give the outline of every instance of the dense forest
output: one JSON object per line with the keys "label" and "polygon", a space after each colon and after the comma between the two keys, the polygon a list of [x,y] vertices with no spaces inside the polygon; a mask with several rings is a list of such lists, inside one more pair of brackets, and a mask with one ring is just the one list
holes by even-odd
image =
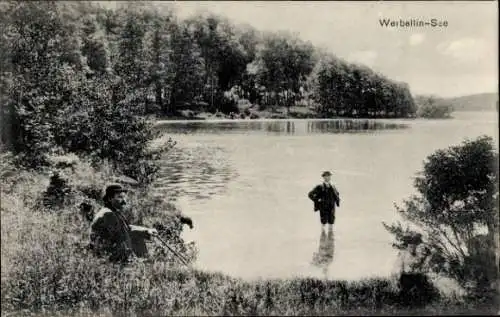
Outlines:
{"label": "dense forest", "polygon": [[[235,25],[226,18],[210,14],[202,14],[183,20],[176,15],[175,10],[165,5],[159,7],[147,2],[122,2],[113,9],[89,2],[9,2],[1,4],[3,36],[1,45],[2,73],[3,105],[8,103],[12,107],[27,98],[38,104],[28,111],[43,112],[48,116],[53,112],[64,112],[68,99],[65,92],[77,90],[81,96],[101,91],[111,93],[113,102],[131,105],[140,113],[172,116],[182,109],[221,113],[241,112],[237,104],[243,102],[256,106],[261,110],[279,107],[303,106],[313,110],[323,117],[339,116],[362,117],[406,117],[415,115],[416,107],[407,84],[391,80],[365,66],[349,63],[300,39],[296,35],[283,32],[260,32],[248,26]],[[79,107],[90,106],[95,98],[89,97]]]}

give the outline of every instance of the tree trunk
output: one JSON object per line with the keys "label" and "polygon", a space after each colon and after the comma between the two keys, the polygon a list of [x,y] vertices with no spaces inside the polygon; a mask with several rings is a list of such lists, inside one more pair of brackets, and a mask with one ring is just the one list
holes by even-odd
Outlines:
{"label": "tree trunk", "polygon": [[163,100],[163,90],[160,84],[158,83],[157,82],[155,89],[155,102],[158,108],[165,112]]}
{"label": "tree trunk", "polygon": [[169,103],[166,103],[165,106],[165,114],[167,115],[171,115],[175,106],[177,101],[176,100],[176,95],[175,90],[172,90],[171,95],[170,93],[170,98]]}
{"label": "tree trunk", "polygon": [[[494,214],[493,224],[488,226],[488,233],[493,240],[493,244],[495,257],[495,262],[496,272],[495,281],[497,293],[500,294],[500,257],[500,231],[499,214],[497,209]],[[495,205],[498,206],[498,204]]]}

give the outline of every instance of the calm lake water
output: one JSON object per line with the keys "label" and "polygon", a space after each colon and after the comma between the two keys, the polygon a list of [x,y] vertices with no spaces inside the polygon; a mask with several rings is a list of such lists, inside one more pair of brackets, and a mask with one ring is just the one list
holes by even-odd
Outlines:
{"label": "calm lake water", "polygon": [[[392,238],[382,226],[382,221],[391,222],[397,219],[394,203],[401,204],[403,200],[416,192],[413,187],[413,178],[422,167],[424,159],[435,150],[458,144],[464,140],[486,134],[498,141],[498,126],[497,113],[455,113],[455,119],[447,120],[294,120],[235,121],[225,122],[184,122],[162,123],[159,128],[179,143],[176,148],[167,154],[163,162],[161,179],[156,183],[156,191],[175,200],[185,214],[193,218],[195,229],[183,232],[185,240],[196,242],[200,251],[196,267],[244,278],[284,278],[298,276],[310,276],[337,279],[354,279],[373,276],[387,276],[394,270],[397,253],[391,246]],[[322,233],[318,213],[313,212],[313,205],[306,195],[321,180],[320,173],[324,170],[332,170],[332,180],[340,192],[341,202],[333,232]]]}

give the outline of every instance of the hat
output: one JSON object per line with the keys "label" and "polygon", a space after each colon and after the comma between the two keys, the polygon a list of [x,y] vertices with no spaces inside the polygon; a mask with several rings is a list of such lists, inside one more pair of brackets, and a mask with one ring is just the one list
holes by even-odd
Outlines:
{"label": "hat", "polygon": [[331,176],[333,174],[329,171],[325,171],[320,175],[323,177],[327,176]]}
{"label": "hat", "polygon": [[128,192],[128,190],[123,188],[121,185],[117,184],[110,184],[112,185],[108,185],[105,190],[105,194],[103,198],[104,201],[111,198],[112,197],[116,194],[123,192]]}

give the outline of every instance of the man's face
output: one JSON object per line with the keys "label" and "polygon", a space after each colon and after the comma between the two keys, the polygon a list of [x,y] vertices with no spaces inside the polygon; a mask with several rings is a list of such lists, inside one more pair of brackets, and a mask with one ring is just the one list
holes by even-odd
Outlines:
{"label": "man's face", "polygon": [[124,209],[127,204],[127,200],[126,202],[127,197],[125,192],[122,192],[115,194],[110,201],[113,208],[120,211],[124,210]]}
{"label": "man's face", "polygon": [[328,183],[330,182],[331,178],[331,176],[329,175],[325,175],[327,176],[323,176],[324,181]]}

